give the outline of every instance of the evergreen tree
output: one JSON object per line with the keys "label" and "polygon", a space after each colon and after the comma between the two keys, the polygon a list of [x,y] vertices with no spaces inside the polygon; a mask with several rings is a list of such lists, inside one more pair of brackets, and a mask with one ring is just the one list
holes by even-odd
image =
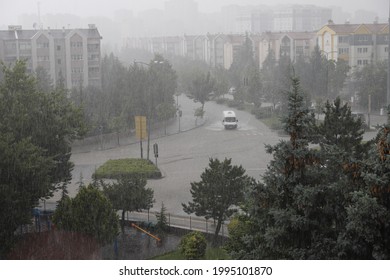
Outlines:
{"label": "evergreen tree", "polygon": [[359,170],[362,177],[365,183],[366,187],[353,193],[353,199],[347,210],[347,219],[345,231],[341,237],[340,246],[343,251],[343,257],[350,259],[390,259],[390,136],[390,122],[389,122],[381,128],[375,140],[376,145],[372,145],[368,155],[368,159],[365,163],[365,166]]}
{"label": "evergreen tree", "polygon": [[92,185],[82,188],[78,193],[75,198],[70,199],[68,197],[61,201],[56,210],[53,217],[53,221],[59,229],[62,229],[67,231],[83,233],[93,237],[103,245],[113,241],[118,233],[118,218],[110,202],[104,194],[99,189]]}
{"label": "evergreen tree", "polygon": [[162,203],[160,212],[156,214],[157,223],[156,226],[159,231],[164,232],[168,229],[168,221],[166,213],[166,208],[164,205],[164,203]]}
{"label": "evergreen tree", "polygon": [[274,146],[267,146],[267,151],[273,154],[274,158],[270,163],[261,183],[254,187],[247,200],[248,206],[243,208],[249,214],[239,218],[248,232],[233,231],[232,247],[228,247],[231,254],[239,258],[272,259],[305,259],[328,258],[335,255],[336,246],[334,224],[334,211],[332,203],[329,204],[327,199],[333,197],[337,191],[322,183],[324,171],[319,152],[309,148],[309,144],[312,139],[315,124],[314,115],[309,113],[308,105],[300,87],[299,79],[294,77],[292,81],[292,88],[288,95],[288,109],[287,114],[283,119],[284,128],[290,137],[289,141],[282,141]]}
{"label": "evergreen tree", "polygon": [[191,192],[193,199],[193,201],[183,205],[183,210],[189,214],[194,213],[198,216],[203,216],[207,219],[212,218],[217,222],[213,243],[216,244],[219,232],[223,221],[232,216],[238,209],[231,207],[238,206],[243,200],[244,192],[252,183],[252,179],[245,174],[245,170],[240,166],[233,166],[231,163],[231,159],[226,159],[222,162],[217,159],[210,158],[209,166],[201,175],[201,181],[191,183]]}

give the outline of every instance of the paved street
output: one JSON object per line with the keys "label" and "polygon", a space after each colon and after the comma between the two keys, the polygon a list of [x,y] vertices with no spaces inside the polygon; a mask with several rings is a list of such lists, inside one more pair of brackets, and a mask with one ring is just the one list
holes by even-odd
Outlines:
{"label": "paved street", "polygon": [[[180,132],[177,118],[167,126],[167,137],[164,126],[153,132],[151,144],[158,143],[159,151],[158,166],[163,173],[164,178],[157,180],[148,180],[147,187],[153,188],[156,201],[151,211],[159,211],[163,202],[171,215],[186,215],[182,209],[182,203],[186,203],[192,199],[190,192],[190,182],[199,181],[201,174],[208,165],[209,158],[233,158],[233,164],[241,165],[247,170],[247,174],[257,179],[262,175],[272,157],[265,152],[264,144],[276,144],[281,138],[253,116],[246,112],[236,110],[239,126],[237,130],[225,130],[221,122],[223,110],[230,109],[225,106],[219,105],[213,102],[206,103],[205,107],[206,115],[203,120],[196,120],[193,115],[195,109],[201,105],[194,102],[183,95],[178,98],[184,116],[180,120]],[[76,147],[71,159],[75,164],[72,183],[69,187],[69,195],[74,196],[77,192],[77,182],[82,178],[84,183],[88,184],[95,169],[109,159],[114,159],[130,157],[140,157],[140,150],[138,142],[132,134],[126,139],[120,138],[120,146],[117,145],[116,140],[111,143],[104,143],[103,147],[98,143],[94,145]],[[45,203],[47,208],[51,208],[59,197],[56,196]],[[365,135],[366,139],[374,137],[377,132],[370,132]],[[146,154],[146,141],[144,141],[144,157]],[[150,159],[154,160],[152,150]],[[382,117],[375,120],[380,123]]]}

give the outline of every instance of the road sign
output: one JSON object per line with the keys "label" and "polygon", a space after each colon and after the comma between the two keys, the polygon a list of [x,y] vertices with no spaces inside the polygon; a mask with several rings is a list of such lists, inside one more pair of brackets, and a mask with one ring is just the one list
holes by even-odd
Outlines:
{"label": "road sign", "polygon": [[157,159],[158,155],[158,145],[156,142],[153,146],[155,158],[156,157]]}
{"label": "road sign", "polygon": [[135,120],[136,136],[139,140],[142,140],[147,138],[147,129],[146,125],[147,125],[146,121],[146,117],[144,116],[135,116]]}

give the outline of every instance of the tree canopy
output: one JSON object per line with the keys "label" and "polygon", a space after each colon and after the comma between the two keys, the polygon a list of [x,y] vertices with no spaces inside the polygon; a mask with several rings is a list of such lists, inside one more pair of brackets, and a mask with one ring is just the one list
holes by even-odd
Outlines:
{"label": "tree canopy", "polygon": [[193,201],[183,205],[183,210],[189,214],[194,213],[198,216],[203,216],[207,219],[213,218],[217,223],[214,238],[214,243],[215,243],[224,220],[233,215],[238,210],[233,206],[238,206],[243,200],[245,191],[252,183],[252,179],[245,174],[245,169],[240,166],[235,166],[231,164],[231,159],[226,159],[222,161],[210,158],[209,165],[201,175],[201,181],[197,182],[192,182],[190,191],[193,197]]}
{"label": "tree canopy", "polygon": [[[229,226],[229,239],[226,248],[234,258],[245,259],[389,259],[389,232],[390,198],[388,161],[390,153],[389,134],[390,129],[388,124],[381,128],[375,141],[376,145],[362,143],[363,130],[361,120],[352,118],[350,108],[346,105],[342,106],[339,98],[332,103],[327,102],[324,110],[325,116],[324,122],[318,125],[314,123],[314,116],[310,114],[298,78],[292,78],[292,90],[288,92],[288,109],[283,120],[285,130],[290,136],[289,141],[283,140],[273,146],[267,146],[268,152],[272,153],[273,157],[261,181],[248,192],[242,209],[244,213],[235,217]],[[319,149],[309,146],[314,144],[319,144]]]}
{"label": "tree canopy", "polygon": [[122,177],[116,182],[109,184],[103,184],[103,192],[109,199],[112,202],[114,209],[122,211],[122,224],[121,222],[122,232],[124,231],[125,211],[140,211],[144,209],[149,209],[153,207],[154,200],[153,197],[153,190],[149,188],[145,188],[147,182],[145,178],[140,176],[134,176],[130,177]]}
{"label": "tree canopy", "polygon": [[77,195],[73,198],[66,197],[61,200],[53,216],[53,221],[57,228],[72,232],[83,233],[95,238],[99,243],[103,245],[113,241],[118,233],[118,218],[108,198],[94,185],[90,185],[86,187],[81,187]]}
{"label": "tree canopy", "polygon": [[3,65],[4,80],[0,85],[0,153],[1,157],[0,170],[0,203],[4,206],[0,216],[2,227],[0,234],[0,240],[3,245],[1,254],[12,245],[13,234],[18,226],[29,222],[32,214],[31,210],[38,204],[39,199],[50,197],[55,190],[70,181],[73,165],[70,161],[72,140],[81,137],[85,132],[81,111],[68,100],[65,91],[58,87],[49,92],[40,90],[34,77],[27,74],[25,63],[21,61],[17,61],[14,67],[7,67]]}

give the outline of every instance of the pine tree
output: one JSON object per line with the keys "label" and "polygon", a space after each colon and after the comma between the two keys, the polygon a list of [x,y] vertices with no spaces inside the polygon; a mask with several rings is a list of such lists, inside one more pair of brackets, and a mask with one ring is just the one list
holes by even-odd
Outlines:
{"label": "pine tree", "polygon": [[[313,137],[315,124],[314,115],[309,113],[308,104],[300,87],[299,78],[293,77],[291,90],[288,94],[288,109],[287,114],[283,119],[284,128],[291,138],[287,141],[282,141],[274,146],[267,146],[267,151],[273,154],[274,158],[270,163],[261,183],[257,185],[249,195],[249,200],[247,209],[249,217],[241,217],[241,220],[250,233],[235,232],[236,236],[241,234],[241,238],[234,237],[234,247],[231,253],[239,258],[272,259],[308,259],[323,258],[333,253],[335,246],[332,217],[334,213],[332,207],[327,204],[326,198],[334,196],[334,190],[322,184],[324,171],[319,152],[310,148],[309,144]],[[237,250],[240,246],[238,240],[241,240],[241,250]]]}
{"label": "pine tree", "polygon": [[197,182],[192,182],[190,191],[194,200],[188,203],[188,205],[182,204],[184,211],[189,214],[194,213],[198,216],[204,216],[206,219],[213,218],[217,223],[215,231],[213,243],[216,244],[219,232],[223,221],[232,216],[237,210],[231,206],[238,206],[243,200],[245,190],[252,184],[253,180],[245,174],[245,169],[240,166],[233,166],[231,163],[231,159],[226,159],[222,161],[210,158],[209,165],[201,175],[201,181]]}
{"label": "pine tree", "polygon": [[[351,259],[390,259],[390,136],[390,118],[387,124],[380,129],[375,140],[376,145],[372,145],[368,158],[361,173],[367,188],[355,192],[352,203],[348,208],[348,212],[346,224],[346,229],[341,238],[341,246],[344,251],[344,257]],[[390,106],[387,111],[390,115]]]}
{"label": "pine tree", "polygon": [[166,213],[166,207],[165,207],[163,202],[162,201],[161,209],[159,213],[156,213],[156,216],[157,222],[156,226],[159,231],[164,232],[168,229],[168,221]]}

